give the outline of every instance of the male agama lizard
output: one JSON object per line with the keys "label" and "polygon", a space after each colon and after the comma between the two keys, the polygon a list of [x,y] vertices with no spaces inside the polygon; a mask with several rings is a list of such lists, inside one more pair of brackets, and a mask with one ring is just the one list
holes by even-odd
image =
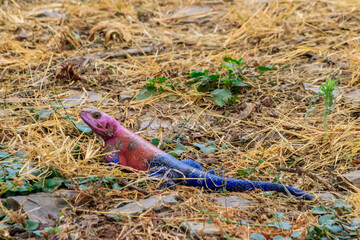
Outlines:
{"label": "male agama lizard", "polygon": [[181,179],[181,183],[191,186],[196,186],[216,190],[224,188],[229,191],[247,191],[255,189],[260,189],[266,191],[288,192],[295,196],[308,200],[313,200],[312,196],[302,191],[295,188],[277,183],[243,180],[218,176],[204,170],[199,163],[191,159],[184,159],[180,161],[171,155],[166,153],[144,139],[124,127],[113,117],[93,107],[81,110],[80,116],[87,125],[91,128],[93,132],[101,137],[105,142],[105,152],[110,154],[106,157],[107,162],[116,163],[133,168],[137,170],[144,171],[150,170],[150,173],[171,179]]}

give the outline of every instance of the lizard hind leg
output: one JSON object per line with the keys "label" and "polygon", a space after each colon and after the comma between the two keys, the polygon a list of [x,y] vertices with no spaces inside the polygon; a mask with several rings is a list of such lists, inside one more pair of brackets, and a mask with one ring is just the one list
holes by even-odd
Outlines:
{"label": "lizard hind leg", "polygon": [[157,178],[152,180],[153,181],[155,181],[160,182],[160,183],[157,188],[157,189],[161,190],[170,189],[175,189],[176,187],[176,183],[172,180],[166,177],[166,174],[162,174],[157,172],[150,172],[150,177],[155,178]]}
{"label": "lizard hind leg", "polygon": [[181,160],[181,162],[187,165],[195,168],[200,170],[204,170],[200,163],[197,162],[192,159],[185,159]]}

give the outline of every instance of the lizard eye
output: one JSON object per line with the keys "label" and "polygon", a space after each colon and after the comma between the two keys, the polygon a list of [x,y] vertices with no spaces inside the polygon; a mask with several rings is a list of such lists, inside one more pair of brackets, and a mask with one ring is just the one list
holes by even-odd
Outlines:
{"label": "lizard eye", "polygon": [[101,114],[99,112],[95,112],[94,114],[93,112],[93,118],[96,119],[100,119],[101,118]]}

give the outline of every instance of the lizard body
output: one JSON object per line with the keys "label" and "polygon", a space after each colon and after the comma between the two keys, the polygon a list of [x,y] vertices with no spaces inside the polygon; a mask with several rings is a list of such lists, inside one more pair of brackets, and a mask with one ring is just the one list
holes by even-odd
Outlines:
{"label": "lizard body", "polygon": [[266,191],[288,192],[295,196],[301,197],[307,200],[313,200],[312,196],[295,188],[276,183],[235,179],[218,176],[204,170],[200,164],[191,159],[185,159],[181,161],[159,149],[147,141],[124,127],[114,118],[94,107],[81,110],[80,116],[87,125],[92,129],[94,133],[100,136],[105,142],[105,152],[111,153],[107,157],[107,162],[116,163],[130,167],[136,170],[145,171],[150,170],[151,173],[173,179],[181,179],[186,185],[203,187],[215,190],[224,188],[230,191],[247,191],[255,189],[260,189]]}

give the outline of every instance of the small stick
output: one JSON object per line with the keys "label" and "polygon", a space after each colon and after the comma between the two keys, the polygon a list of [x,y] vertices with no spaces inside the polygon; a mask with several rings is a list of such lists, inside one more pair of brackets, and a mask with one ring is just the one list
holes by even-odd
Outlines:
{"label": "small stick", "polygon": [[329,191],[336,192],[336,189],[332,186],[324,179],[314,174],[309,171],[303,169],[299,167],[293,168],[289,168],[279,167],[278,169],[279,171],[283,171],[301,174],[304,174],[310,177],[311,179],[316,180],[317,180],[323,184]]}
{"label": "small stick", "polygon": [[143,54],[151,52],[155,50],[155,47],[144,47],[146,48],[132,49],[120,50],[115,52],[111,51],[105,52],[95,52],[94,54],[86,55],[86,57],[92,58],[90,57],[97,58],[109,58],[124,57],[128,55],[134,55]]}
{"label": "small stick", "polygon": [[119,179],[119,183],[122,185],[127,187],[131,190],[137,190],[137,191],[142,193],[146,195],[149,195],[149,191],[145,189],[140,188],[134,185],[133,185],[125,179],[124,178],[120,178],[122,179]]}

